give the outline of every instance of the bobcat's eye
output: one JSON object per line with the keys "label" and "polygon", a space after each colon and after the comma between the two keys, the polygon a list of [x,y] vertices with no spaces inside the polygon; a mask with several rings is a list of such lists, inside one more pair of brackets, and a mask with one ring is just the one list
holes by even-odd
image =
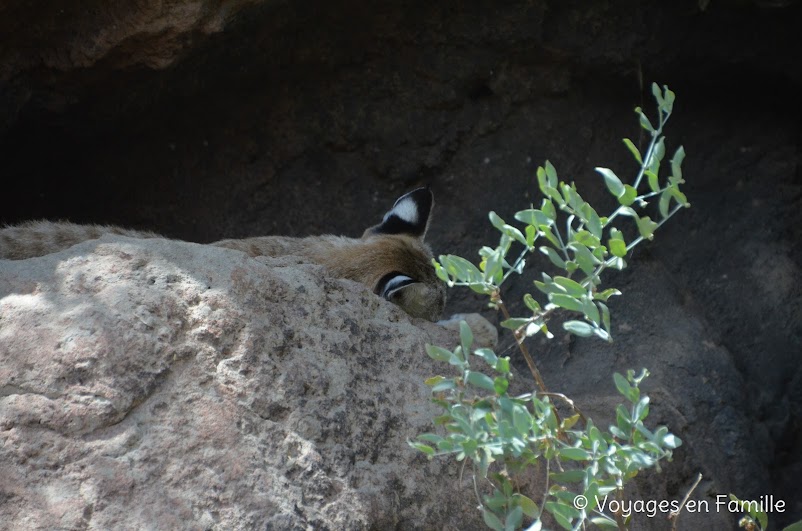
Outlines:
{"label": "bobcat's eye", "polygon": [[393,272],[383,276],[377,287],[376,292],[389,301],[392,295],[405,287],[416,282],[413,278],[398,272]]}

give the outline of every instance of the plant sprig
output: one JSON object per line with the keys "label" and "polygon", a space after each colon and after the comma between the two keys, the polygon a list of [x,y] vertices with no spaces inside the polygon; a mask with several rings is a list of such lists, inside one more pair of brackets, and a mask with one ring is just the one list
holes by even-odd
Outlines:
{"label": "plant sprig", "polygon": [[[640,385],[649,372],[614,374],[616,388],[626,401],[616,408],[616,422],[604,433],[563,394],[549,392],[526,345],[526,339],[541,332],[551,339],[547,323],[556,311],[566,311],[582,317],[564,322],[562,327],[571,334],[612,340],[608,298],[622,293],[614,288],[602,288],[602,275],[607,268],[624,269],[627,255],[681,209],[690,206],[681,189],[684,148],[678,147],[670,161],[670,175],[659,177],[665,154],[664,128],[673,110],[674,93],[653,83],[652,92],[657,103],[656,128],[640,108],[636,108],[640,125],[651,137],[644,155],[629,138],[623,142],[640,167],[630,185],[623,182],[610,168],[595,168],[619,205],[605,217],[581,197],[575,184],[562,181],[550,161],[537,169],[537,183],[543,197],[540,206],[519,211],[513,216],[520,225],[510,225],[493,211],[489,213],[490,222],[501,233],[497,247],[481,247],[479,265],[457,255],[443,255],[433,262],[437,275],[450,286],[464,286],[489,297],[490,306],[502,312],[502,326],[512,330],[518,346],[534,378],[538,390],[521,395],[508,394],[511,376],[509,357],[501,357],[489,348],[472,349],[473,335],[466,322],[460,322],[460,345],[451,350],[427,344],[427,355],[455,367],[456,377],[435,376],[426,381],[443,413],[433,420],[445,434],[426,433],[408,443],[431,458],[449,455],[473,466],[475,492],[484,521],[492,530],[518,530],[526,517],[532,520],[529,529],[541,530],[545,511],[561,528],[578,530],[590,522],[598,526],[626,529],[628,522],[619,514],[606,514],[598,505],[599,497],[612,495],[622,500],[624,484],[645,468],[658,467],[682,442],[662,426],[653,431],[643,424],[649,412],[649,397],[641,394]],[[534,283],[541,300],[528,293],[522,299],[528,315],[512,317],[502,297],[502,286],[515,274],[521,274],[532,251],[543,253],[561,274],[543,274]],[[519,490],[515,478],[525,475],[528,468],[544,463],[548,476],[540,505]],[[628,242],[618,221],[630,217],[638,236]],[[482,495],[476,481],[477,474],[492,484],[492,493]],[[570,415],[562,419],[552,398],[569,406]],[[657,222],[644,213],[656,201]],[[521,247],[513,261],[507,258],[514,244]],[[589,502],[584,506],[577,506],[578,496]],[[476,358],[485,362],[477,369]]]}

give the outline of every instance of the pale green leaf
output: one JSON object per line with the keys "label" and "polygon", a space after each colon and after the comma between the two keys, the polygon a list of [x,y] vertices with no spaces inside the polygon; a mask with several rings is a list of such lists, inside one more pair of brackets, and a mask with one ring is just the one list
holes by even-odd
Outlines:
{"label": "pale green leaf", "polygon": [[594,169],[603,176],[608,189],[616,198],[621,197],[624,193],[625,189],[623,184],[613,171],[607,168],[599,167]]}
{"label": "pale green leaf", "polygon": [[630,139],[624,137],[623,141],[626,146],[632,154],[638,163],[642,164],[642,157],[638,149]]}
{"label": "pale green leaf", "polygon": [[588,337],[592,335],[594,330],[591,325],[583,321],[571,320],[573,321],[567,321],[563,323],[563,328],[570,333],[582,337]]}

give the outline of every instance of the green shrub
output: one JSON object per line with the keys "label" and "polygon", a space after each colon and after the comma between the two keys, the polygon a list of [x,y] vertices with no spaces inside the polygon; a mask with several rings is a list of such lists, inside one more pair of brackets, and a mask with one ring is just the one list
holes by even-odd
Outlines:
{"label": "green shrub", "polygon": [[[517,228],[490,211],[490,220],[501,236],[496,248],[482,247],[478,266],[460,256],[446,255],[433,262],[437,275],[450,286],[464,286],[489,297],[490,305],[503,313],[502,327],[511,329],[538,389],[517,397],[509,394],[510,360],[486,348],[473,349],[473,335],[465,321],[460,324],[460,344],[453,351],[427,344],[428,356],[454,366],[458,373],[452,377],[435,376],[426,381],[443,413],[433,420],[443,434],[427,433],[408,443],[430,457],[449,455],[470,465],[474,477],[475,493],[486,524],[494,530],[515,530],[526,523],[529,529],[541,529],[544,510],[564,529],[578,529],[589,521],[599,526],[626,529],[627,521],[597,503],[607,496],[621,501],[625,484],[643,469],[657,467],[662,459],[669,459],[681,441],[664,427],[649,430],[644,423],[649,411],[649,397],[641,394],[640,385],[649,372],[613,374],[615,386],[624,399],[615,411],[616,423],[605,432],[580,412],[571,399],[559,393],[549,392],[524,341],[540,332],[551,337],[547,324],[556,311],[568,311],[577,318],[563,322],[564,329],[574,335],[612,340],[608,299],[621,293],[616,288],[602,288],[602,275],[607,268],[624,269],[628,252],[645,239],[651,240],[656,229],[689,203],[681,190],[684,149],[679,146],[667,165],[670,175],[660,178],[666,150],[663,129],[671,114],[675,97],[671,90],[652,85],[658,111],[656,127],[638,107],[640,125],[651,137],[644,155],[629,138],[623,141],[640,166],[635,178],[627,185],[609,168],[595,168],[619,206],[605,217],[582,199],[575,185],[560,181],[554,166],[548,162],[537,170],[538,185],[543,197],[541,205],[516,212]],[[502,284],[525,268],[527,256],[536,250],[547,256],[560,275],[545,274],[535,284],[540,296],[524,295],[527,315],[511,316],[502,298]],[[532,475],[532,466],[547,473],[542,493],[519,493],[517,480]],[[555,402],[566,404],[570,414],[562,419]],[[512,261],[507,257],[514,245],[522,249]],[[480,490],[478,481],[492,485]],[[619,225],[629,218],[630,228]]]}

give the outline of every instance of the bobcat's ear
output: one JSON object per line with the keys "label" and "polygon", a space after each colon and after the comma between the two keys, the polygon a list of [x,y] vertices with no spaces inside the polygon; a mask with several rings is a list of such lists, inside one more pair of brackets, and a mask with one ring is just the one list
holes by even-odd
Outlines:
{"label": "bobcat's ear", "polygon": [[427,230],[431,211],[434,203],[432,191],[427,186],[412,191],[398,198],[391,210],[386,213],[381,223],[367,230],[365,234],[405,234],[423,239]]}

